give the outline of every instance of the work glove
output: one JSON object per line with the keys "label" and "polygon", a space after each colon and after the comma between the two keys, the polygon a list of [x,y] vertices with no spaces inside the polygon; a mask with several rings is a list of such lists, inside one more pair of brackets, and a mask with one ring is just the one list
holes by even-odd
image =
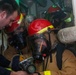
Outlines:
{"label": "work glove", "polygon": [[12,60],[10,65],[12,70],[17,71],[21,70],[20,66],[19,65],[19,61],[20,63],[19,58],[20,60],[20,56],[21,55],[17,54],[13,56]]}

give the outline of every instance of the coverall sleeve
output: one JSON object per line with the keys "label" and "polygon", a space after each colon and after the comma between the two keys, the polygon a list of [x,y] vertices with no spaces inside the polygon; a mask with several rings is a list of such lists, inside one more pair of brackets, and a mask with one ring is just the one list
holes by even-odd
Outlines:
{"label": "coverall sleeve", "polygon": [[11,62],[7,59],[1,54],[0,55],[0,66],[4,67],[8,67],[10,63]]}
{"label": "coverall sleeve", "polygon": [[8,70],[0,66],[0,75],[10,75],[11,71]]}

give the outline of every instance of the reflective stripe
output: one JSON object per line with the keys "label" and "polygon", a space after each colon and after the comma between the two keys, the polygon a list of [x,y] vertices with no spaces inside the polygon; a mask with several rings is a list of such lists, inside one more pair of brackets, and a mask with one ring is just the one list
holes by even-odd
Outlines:
{"label": "reflective stripe", "polygon": [[68,18],[63,21],[67,22],[71,22],[72,21],[71,17]]}
{"label": "reflective stripe", "polygon": [[18,22],[19,25],[21,23],[23,19],[23,15],[21,14],[20,13],[20,18]]}
{"label": "reflective stripe", "polygon": [[46,31],[47,31],[48,27],[49,28],[53,29],[55,27],[52,25],[49,26],[44,28],[37,32],[38,33],[42,33]]}
{"label": "reflective stripe", "polygon": [[8,70],[12,71],[12,69],[10,68],[5,68]]}
{"label": "reflective stripe", "polygon": [[44,71],[44,75],[51,75],[51,71]]}

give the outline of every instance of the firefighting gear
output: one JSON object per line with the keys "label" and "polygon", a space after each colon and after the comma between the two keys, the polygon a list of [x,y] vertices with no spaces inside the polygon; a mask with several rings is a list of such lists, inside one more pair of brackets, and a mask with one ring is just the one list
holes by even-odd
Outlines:
{"label": "firefighting gear", "polygon": [[44,71],[44,75],[51,75],[51,71]]}
{"label": "firefighting gear", "polygon": [[[51,42],[50,38],[51,36],[50,35],[51,31],[55,28],[53,26],[48,20],[44,19],[37,19],[35,20],[30,24],[28,28],[28,32],[29,38],[28,37],[30,48],[31,46],[32,51],[32,55],[34,58],[35,62],[38,61],[38,62],[42,62],[47,55],[49,55],[49,54],[51,50],[51,45],[50,41]],[[48,36],[48,40],[47,37],[43,34],[47,34]]]}
{"label": "firefighting gear", "polygon": [[25,60],[25,57],[21,54],[17,54],[13,56],[11,61],[10,66],[12,70],[17,71],[22,70],[19,64],[21,61]]}
{"label": "firefighting gear", "polygon": [[18,16],[14,22],[13,21],[12,25],[6,28],[5,29],[6,32],[8,36],[8,41],[9,45],[13,46],[14,48],[20,52],[25,46],[26,48],[26,36],[28,35],[26,27],[24,21],[23,14],[20,14],[20,16]]}
{"label": "firefighting gear", "polygon": [[[43,63],[40,63],[39,64],[38,63],[34,65],[36,66],[36,72],[39,72],[41,75],[44,75],[44,73],[45,71],[49,71],[52,75],[59,75],[60,74],[60,75],[64,75],[64,74],[67,75],[67,74],[70,75],[73,74],[73,75],[76,75],[76,72],[75,69],[76,69],[76,65],[75,64],[76,64],[76,58],[71,51],[71,52],[63,46],[66,46],[60,43],[59,45],[57,45],[57,47],[55,49],[57,49],[58,52],[55,52],[56,50],[52,52],[52,62],[50,62],[50,56],[48,57],[48,61],[47,61],[47,58],[44,59],[44,66]],[[60,65],[62,64],[61,70],[59,70],[57,63]],[[31,54],[29,52],[25,55],[26,57],[29,58],[29,54]],[[43,70],[43,67],[45,68],[45,70]],[[46,67],[46,63],[47,63],[47,67]],[[14,62],[13,64],[15,64]],[[64,50],[61,50],[64,49]],[[61,63],[61,62],[63,62]],[[69,66],[67,67],[67,66]],[[57,53],[58,53],[58,54]],[[31,55],[30,55],[31,56]],[[15,65],[14,65],[15,66]],[[66,73],[66,74],[65,73]]]}
{"label": "firefighting gear", "polygon": [[27,43],[26,45],[26,39],[27,33],[26,29],[22,32],[20,32],[16,34],[12,33],[11,34],[8,38],[8,43],[12,46],[17,50],[22,50],[25,46],[26,48]]}
{"label": "firefighting gear", "polygon": [[32,55],[34,59],[34,61],[42,62],[47,55],[48,57],[51,47],[49,46],[51,46],[49,42],[44,35],[40,34],[36,34],[38,35],[34,34],[36,35],[29,37],[29,44],[31,48],[32,52]]}
{"label": "firefighting gear", "polygon": [[[63,75],[68,75],[66,74],[71,75],[71,74],[75,75],[76,74],[75,70],[76,68],[76,64],[75,66],[76,62],[76,58],[70,51],[66,49],[63,53],[62,56],[62,69],[60,71],[57,65],[56,53],[53,53],[52,56],[52,60],[53,60],[50,64],[50,57],[49,57],[47,66],[46,71],[49,70],[51,73],[51,75],[60,75],[58,74]],[[44,75],[44,71],[42,71],[42,67],[43,69],[42,65],[38,65],[37,67],[38,73],[39,71],[41,75]],[[45,62],[46,64],[46,60],[47,60],[45,57]]]}
{"label": "firefighting gear", "polygon": [[15,21],[13,22],[11,26],[6,27],[5,30],[6,33],[10,33],[16,30],[21,24],[23,20],[23,14],[21,13],[20,15],[16,17]]}
{"label": "firefighting gear", "polygon": [[61,8],[57,6],[53,5],[54,6],[50,6],[47,11],[49,13],[53,13],[60,10]]}
{"label": "firefighting gear", "polygon": [[24,60],[26,58],[21,54],[20,53],[19,60],[20,62]]}
{"label": "firefighting gear", "polygon": [[54,26],[51,24],[52,23],[47,20],[43,19],[37,19],[35,20],[29,25],[28,30],[28,35],[31,36],[37,33],[42,33],[48,30],[48,28],[53,29],[54,29]]}
{"label": "firefighting gear", "polygon": [[32,74],[36,72],[36,68],[33,62],[34,58],[33,60],[33,57],[28,57],[30,58],[25,59],[19,63],[20,68],[30,74]]}
{"label": "firefighting gear", "polygon": [[[55,28],[59,26],[62,21],[66,16],[66,13],[61,10],[58,11],[53,13],[52,12],[52,16],[53,16],[51,20],[52,24],[56,27]],[[64,26],[65,25],[62,25],[62,29]]]}
{"label": "firefighting gear", "polygon": [[14,71],[10,68],[6,68],[7,70],[12,71]]}
{"label": "firefighting gear", "polygon": [[[36,68],[33,62],[33,57],[30,57],[26,59],[25,58],[23,55],[17,55],[19,54],[15,55],[14,55],[11,62],[11,66],[12,70],[16,71],[23,70],[30,74],[34,73],[36,70]],[[23,60],[22,61],[22,59],[23,59]]]}
{"label": "firefighting gear", "polygon": [[70,15],[71,14],[63,10],[59,7],[55,5],[52,6],[51,5],[48,9],[46,14],[45,15],[45,19],[47,19],[53,24],[55,28],[65,28],[66,27],[66,23],[68,23],[72,21],[72,16]]}
{"label": "firefighting gear", "polygon": [[10,74],[11,70],[11,68],[9,68],[10,62],[12,61],[10,61],[1,54],[0,55],[0,71],[1,75],[4,75],[2,74],[6,75],[5,74],[8,75]]}
{"label": "firefighting gear", "polygon": [[0,55],[0,66],[7,67],[9,66],[10,62],[9,60],[5,58],[1,53]]}
{"label": "firefighting gear", "polygon": [[19,59],[20,55],[18,54],[16,55],[13,56],[13,57],[10,65],[12,70],[17,71],[21,70],[21,68],[19,66],[19,61],[20,63]]}

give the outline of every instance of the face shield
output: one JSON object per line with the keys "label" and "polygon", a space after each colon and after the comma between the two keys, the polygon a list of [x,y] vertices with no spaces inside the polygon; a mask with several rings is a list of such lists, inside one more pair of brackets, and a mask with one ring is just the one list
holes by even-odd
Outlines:
{"label": "face shield", "polygon": [[8,37],[8,41],[11,46],[12,46],[17,50],[21,50],[26,47],[27,44],[26,43],[27,32],[26,29],[24,30],[23,31],[16,34],[16,32],[11,33]]}
{"label": "face shield", "polygon": [[29,44],[32,50],[32,55],[34,58],[34,60],[39,62],[43,61],[46,56],[49,55],[50,50],[51,48],[51,46],[49,42],[46,38],[45,35],[41,34],[36,34],[36,35],[29,37]]}

